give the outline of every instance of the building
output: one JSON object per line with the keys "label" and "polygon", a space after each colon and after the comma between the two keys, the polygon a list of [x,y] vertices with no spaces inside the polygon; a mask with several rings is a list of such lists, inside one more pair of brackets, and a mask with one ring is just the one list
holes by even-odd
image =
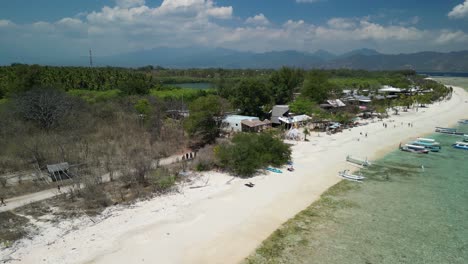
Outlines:
{"label": "building", "polygon": [[289,106],[287,105],[274,105],[271,112],[271,123],[274,124],[278,125],[282,123],[281,122],[279,119],[279,117],[288,117],[289,113]]}
{"label": "building", "polygon": [[259,120],[243,120],[241,121],[242,127],[242,131],[245,132],[260,132],[271,127],[271,122],[268,120],[261,121]]}
{"label": "building", "polygon": [[242,121],[259,121],[261,120],[257,117],[238,115],[227,115],[222,121],[221,129],[225,132],[242,132]]}

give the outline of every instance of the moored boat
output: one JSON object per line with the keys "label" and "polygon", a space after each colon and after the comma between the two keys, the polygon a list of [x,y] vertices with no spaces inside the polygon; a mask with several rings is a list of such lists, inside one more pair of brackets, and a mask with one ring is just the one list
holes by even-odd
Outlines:
{"label": "moored boat", "polygon": [[426,147],[414,145],[410,144],[406,144],[403,146],[402,147],[400,143],[400,150],[413,153],[422,154],[428,154],[429,152],[430,151],[425,148]]}
{"label": "moored boat", "polygon": [[441,150],[441,146],[438,144],[433,144],[425,142],[416,141],[409,143],[412,145],[424,147],[426,149],[430,150],[432,152],[439,152]]}
{"label": "moored boat", "polygon": [[458,121],[458,123],[462,124],[466,124],[464,125],[468,124],[468,119],[462,119]]}
{"label": "moored boat", "polygon": [[341,177],[347,180],[355,181],[359,182],[364,179],[365,179],[365,177],[361,175],[354,175],[349,172],[349,170],[343,170],[345,171],[341,171],[338,173],[340,177]]}
{"label": "moored boat", "polygon": [[454,135],[463,135],[465,134],[461,132],[457,132],[457,130],[452,128],[446,128],[436,127],[436,128],[435,132],[447,134]]}
{"label": "moored boat", "polygon": [[455,142],[452,146],[455,148],[460,149],[468,150],[468,142]]}

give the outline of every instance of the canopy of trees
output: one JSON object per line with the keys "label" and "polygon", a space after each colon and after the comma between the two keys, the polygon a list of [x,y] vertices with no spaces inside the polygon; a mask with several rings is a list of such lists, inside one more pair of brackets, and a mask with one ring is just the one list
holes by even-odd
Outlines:
{"label": "canopy of trees", "polygon": [[279,138],[270,133],[253,134],[247,133],[242,133],[240,134],[236,134],[232,140],[232,143],[225,143],[217,147],[215,153],[221,167],[241,177],[246,177],[254,175],[257,171],[270,165],[275,166],[281,166],[290,160],[291,152],[290,146],[286,144]]}
{"label": "canopy of trees", "polygon": [[190,104],[190,116],[185,121],[185,128],[189,135],[196,138],[201,141],[202,144],[213,142],[218,136],[220,131],[220,127],[219,125],[225,113],[229,106],[226,100],[214,95],[209,95],[207,96],[198,98]]}

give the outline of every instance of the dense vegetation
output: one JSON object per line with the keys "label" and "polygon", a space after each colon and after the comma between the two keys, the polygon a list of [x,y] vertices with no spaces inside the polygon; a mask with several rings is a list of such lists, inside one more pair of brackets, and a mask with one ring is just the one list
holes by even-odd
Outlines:
{"label": "dense vegetation", "polygon": [[264,168],[270,165],[275,166],[281,166],[290,160],[291,152],[291,148],[279,138],[271,133],[263,133],[257,134],[241,133],[234,136],[230,143],[221,144],[215,151],[215,154],[219,161],[220,166],[225,169],[232,172],[238,176],[245,177],[251,176],[256,173],[259,168]]}

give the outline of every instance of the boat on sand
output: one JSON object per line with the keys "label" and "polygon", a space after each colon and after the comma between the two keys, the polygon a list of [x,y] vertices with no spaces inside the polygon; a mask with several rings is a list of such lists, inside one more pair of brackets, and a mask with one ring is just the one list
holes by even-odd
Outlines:
{"label": "boat on sand", "polygon": [[361,180],[365,179],[365,177],[361,175],[357,175],[351,174],[349,170],[343,170],[345,171],[341,171],[338,173],[340,177],[341,177],[347,180],[356,181],[360,182]]}

